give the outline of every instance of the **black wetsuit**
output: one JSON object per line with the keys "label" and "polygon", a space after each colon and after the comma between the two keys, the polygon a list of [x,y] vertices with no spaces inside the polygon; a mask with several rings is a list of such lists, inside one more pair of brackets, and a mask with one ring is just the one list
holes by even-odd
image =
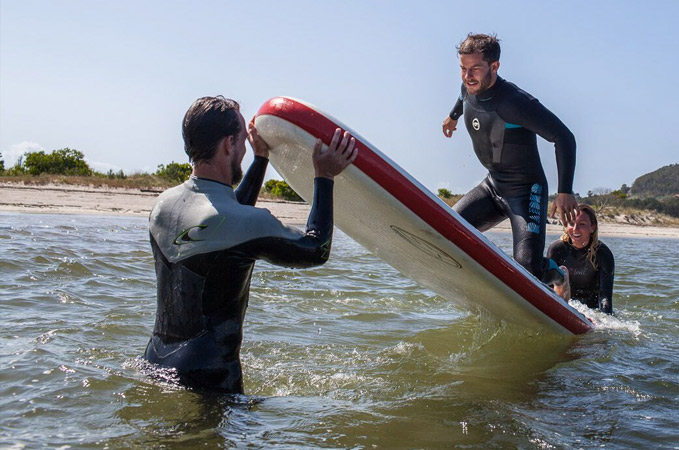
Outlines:
{"label": "black wetsuit", "polygon": [[542,278],[545,262],[543,257],[548,199],[548,188],[538,151],[536,134],[555,144],[559,184],[558,193],[571,193],[575,166],[575,138],[565,125],[536,99],[510,82],[498,77],[492,87],[478,95],[469,95],[463,84],[461,94],[450,114],[451,119],[456,120],[464,113],[466,127],[471,137],[474,150],[479,160],[489,171],[488,176],[476,187],[469,192],[454,206],[454,210],[480,231],[486,231],[509,217],[513,234],[513,248],[514,258],[538,278]]}
{"label": "black wetsuit", "polygon": [[612,299],[615,267],[613,254],[607,246],[600,241],[596,251],[596,260],[597,268],[595,268],[587,258],[588,247],[577,249],[569,243],[559,240],[551,244],[546,255],[551,258],[559,265],[567,266],[569,273],[571,293],[572,298],[577,299],[591,308],[597,308],[601,311],[609,314],[612,313]]}
{"label": "black wetsuit", "polygon": [[157,278],[157,313],[153,335],[146,349],[145,359],[156,364],[177,369],[181,381],[190,386],[214,388],[235,393],[243,392],[241,364],[239,355],[253,267],[257,258],[288,267],[308,267],[323,264],[329,257],[333,227],[332,201],[333,181],[322,177],[315,180],[314,199],[305,232],[284,225],[267,210],[253,207],[262,183],[268,160],[257,156],[235,193],[232,187],[213,181],[193,177],[184,183],[161,194],[155,204],[150,216],[150,236]]}

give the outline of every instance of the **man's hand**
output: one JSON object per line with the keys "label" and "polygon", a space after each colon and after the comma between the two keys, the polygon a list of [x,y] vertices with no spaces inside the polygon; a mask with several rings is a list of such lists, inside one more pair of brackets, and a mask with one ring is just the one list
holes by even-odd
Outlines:
{"label": "man's hand", "polygon": [[550,213],[550,217],[554,218],[557,210],[558,210],[561,222],[565,226],[574,224],[578,213],[578,204],[573,194],[559,193],[553,203]]}
{"label": "man's hand", "polygon": [[248,125],[248,134],[247,138],[256,156],[261,156],[268,159],[269,157],[270,146],[260,137],[255,126],[253,118]]}
{"label": "man's hand", "polygon": [[457,120],[453,120],[448,116],[444,119],[442,127],[443,131],[443,132],[446,137],[450,138],[455,130],[456,130]]}
{"label": "man's hand", "polygon": [[313,161],[315,169],[315,176],[332,179],[339,174],[356,159],[358,152],[355,139],[346,131],[342,134],[342,130],[337,127],[329,146],[325,151],[321,151],[323,144],[321,139],[317,139],[316,143],[313,150]]}

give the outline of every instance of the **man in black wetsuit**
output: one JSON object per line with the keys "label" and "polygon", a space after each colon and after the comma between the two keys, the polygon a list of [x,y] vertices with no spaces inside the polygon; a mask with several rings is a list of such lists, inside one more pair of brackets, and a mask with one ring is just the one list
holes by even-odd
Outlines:
{"label": "man in black wetsuit", "polygon": [[[269,147],[259,136],[253,122],[247,127],[235,101],[220,96],[199,98],[188,110],[183,121],[184,147],[194,167],[192,176],[188,181],[159,195],[150,215],[150,236],[157,278],[157,312],[153,334],[143,356],[150,362],[176,369],[181,382],[189,386],[211,388],[233,393],[243,393],[242,371],[239,355],[253,267],[257,258],[288,267],[308,267],[323,264],[329,257],[333,227],[333,178],[344,170],[356,157],[355,139],[338,128],[327,150],[322,151],[322,141],[318,140],[313,152],[315,172],[314,197],[305,232],[285,226],[267,210],[254,207],[267,168]],[[246,137],[254,150],[255,158],[244,179],[240,164],[245,153]],[[231,187],[242,180],[236,191]]]}
{"label": "man in black wetsuit", "polygon": [[545,239],[548,196],[547,182],[538,153],[536,134],[555,144],[559,184],[557,197],[551,212],[551,217],[557,209],[564,224],[574,222],[577,210],[577,203],[572,193],[576,146],[574,136],[562,122],[536,99],[516,86],[498,76],[500,49],[499,40],[494,36],[471,34],[458,47],[462,79],[461,94],[449,115],[443,122],[443,132],[446,137],[451,137],[460,116],[464,113],[466,127],[470,134],[476,155],[489,172],[486,178],[476,187],[469,192],[454,206],[454,210],[480,231],[486,231],[509,217],[512,229],[514,258],[533,274],[547,282],[555,281],[542,276],[554,272],[543,257]]}

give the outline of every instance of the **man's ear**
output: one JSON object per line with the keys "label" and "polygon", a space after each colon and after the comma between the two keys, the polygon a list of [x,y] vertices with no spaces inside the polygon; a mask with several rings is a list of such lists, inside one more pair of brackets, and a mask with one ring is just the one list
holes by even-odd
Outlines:
{"label": "man's ear", "polygon": [[232,136],[226,136],[220,143],[220,150],[224,150],[227,156],[230,155],[233,145],[234,137]]}
{"label": "man's ear", "polygon": [[491,71],[496,74],[500,66],[500,61],[498,60],[499,61],[495,61],[490,65]]}

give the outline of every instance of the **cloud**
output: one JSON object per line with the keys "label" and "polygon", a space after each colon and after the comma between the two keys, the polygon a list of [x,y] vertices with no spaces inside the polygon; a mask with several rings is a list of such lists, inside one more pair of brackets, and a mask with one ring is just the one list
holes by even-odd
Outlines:
{"label": "cloud", "polygon": [[41,145],[35,142],[29,141],[21,141],[23,142],[10,146],[9,150],[2,151],[2,158],[4,161],[5,168],[9,168],[15,165],[15,164],[24,153],[33,152],[43,151],[45,149]]}
{"label": "cloud", "polygon": [[122,169],[119,166],[103,162],[86,160],[88,159],[85,158],[86,161],[91,168],[96,171],[102,173],[108,173],[110,170],[116,173]]}

